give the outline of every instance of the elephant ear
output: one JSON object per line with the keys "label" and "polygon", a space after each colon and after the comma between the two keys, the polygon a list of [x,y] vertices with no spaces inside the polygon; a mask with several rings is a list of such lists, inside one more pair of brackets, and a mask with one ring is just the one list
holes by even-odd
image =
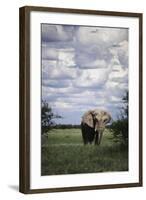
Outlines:
{"label": "elephant ear", "polygon": [[89,127],[94,128],[93,117],[93,111],[91,110],[87,112],[83,115],[82,119],[82,123],[87,124]]}
{"label": "elephant ear", "polygon": [[110,122],[112,118],[110,114],[107,112],[105,112],[105,115],[107,118],[106,124]]}

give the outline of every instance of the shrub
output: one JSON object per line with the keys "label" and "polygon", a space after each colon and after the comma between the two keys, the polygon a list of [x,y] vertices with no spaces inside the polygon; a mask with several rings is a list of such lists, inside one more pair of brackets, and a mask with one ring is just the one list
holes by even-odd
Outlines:
{"label": "shrub", "polygon": [[58,115],[53,113],[52,109],[46,101],[42,101],[41,116],[41,126],[42,130],[41,132],[42,134],[47,133],[54,125],[55,127],[55,122],[52,120],[56,118],[60,118],[62,117]]}
{"label": "shrub", "polygon": [[123,108],[122,106],[121,111],[120,113],[117,121],[114,121],[110,127],[111,130],[113,134],[113,139],[114,141],[119,143],[123,146],[128,146],[128,92],[126,92],[126,95],[122,98],[123,102]]}
{"label": "shrub", "polygon": [[122,145],[126,145],[127,147],[128,143],[128,120],[126,119],[120,119],[118,120],[113,122],[111,126],[111,128],[113,135],[113,140],[116,142],[120,143]]}

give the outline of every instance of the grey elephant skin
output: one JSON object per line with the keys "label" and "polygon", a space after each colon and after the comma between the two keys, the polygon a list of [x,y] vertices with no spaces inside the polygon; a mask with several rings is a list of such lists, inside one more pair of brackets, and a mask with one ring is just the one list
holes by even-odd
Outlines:
{"label": "grey elephant skin", "polygon": [[89,143],[90,144],[92,144],[94,140],[95,145],[99,145],[101,143],[102,137],[105,127],[111,120],[111,116],[108,112],[103,110],[96,109],[94,110],[90,110],[84,113],[83,117],[82,115],[81,128],[83,141],[85,145]]}

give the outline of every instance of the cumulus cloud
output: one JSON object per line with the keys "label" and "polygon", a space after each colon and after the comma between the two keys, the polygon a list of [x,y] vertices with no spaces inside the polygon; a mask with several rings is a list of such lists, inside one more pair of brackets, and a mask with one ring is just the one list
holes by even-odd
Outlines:
{"label": "cumulus cloud", "polygon": [[70,81],[68,80],[44,80],[43,82],[42,80],[42,85],[47,87],[56,88],[64,88],[68,87],[69,84],[70,86]]}
{"label": "cumulus cloud", "polygon": [[116,46],[111,46],[109,49],[110,53],[115,57],[119,59],[119,62],[123,67],[128,68],[128,41],[126,40],[124,40],[121,42]]}
{"label": "cumulus cloud", "polygon": [[100,89],[105,83],[108,77],[108,70],[102,69],[85,69],[87,70],[82,70],[80,74],[73,82],[74,86],[76,87],[91,88]]}
{"label": "cumulus cloud", "polygon": [[58,58],[58,49],[54,48],[50,48],[49,46],[42,46],[42,59],[45,60],[57,60]]}
{"label": "cumulus cloud", "polygon": [[72,48],[67,48],[65,49],[59,49],[58,52],[58,65],[61,66],[65,67],[65,68],[67,67],[72,68],[76,66],[75,59],[75,50]]}
{"label": "cumulus cloud", "polygon": [[73,39],[73,32],[71,31],[66,31],[64,30],[64,26],[60,25],[55,25],[43,24],[42,27],[42,41],[45,42],[54,42],[58,41],[56,42],[65,41],[69,41]]}
{"label": "cumulus cloud", "polygon": [[103,44],[107,47],[110,45],[117,44],[120,42],[122,42],[124,40],[128,40],[127,31],[127,29],[111,28],[100,28],[92,27],[80,27],[76,35],[77,35],[77,41],[85,45],[92,44],[104,45]]}
{"label": "cumulus cloud", "polygon": [[43,24],[42,27],[42,98],[48,101],[54,110],[58,113],[63,116],[63,119],[59,119],[59,123],[73,123],[79,124],[82,113],[89,109],[96,108],[106,109],[109,110],[114,118],[117,117],[119,110],[122,105],[122,97],[128,88],[128,29],[113,28],[91,27],[63,25],[55,25]]}
{"label": "cumulus cloud", "polygon": [[106,68],[107,66],[107,62],[106,64],[105,60],[101,59],[103,60],[96,60],[92,62],[88,63],[84,63],[83,65],[80,65],[80,68],[83,69],[91,69],[102,68]]}

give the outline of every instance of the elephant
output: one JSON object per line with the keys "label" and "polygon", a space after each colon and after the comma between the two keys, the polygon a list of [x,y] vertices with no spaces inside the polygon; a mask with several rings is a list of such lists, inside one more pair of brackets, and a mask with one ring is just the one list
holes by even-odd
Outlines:
{"label": "elephant", "polygon": [[111,116],[107,111],[96,109],[92,110],[90,110],[84,113],[83,117],[82,115],[81,126],[82,136],[84,144],[85,145],[89,143],[92,144],[93,140],[95,144],[96,145],[100,145],[102,138],[102,137],[106,124],[110,122],[112,118],[111,117]]}

